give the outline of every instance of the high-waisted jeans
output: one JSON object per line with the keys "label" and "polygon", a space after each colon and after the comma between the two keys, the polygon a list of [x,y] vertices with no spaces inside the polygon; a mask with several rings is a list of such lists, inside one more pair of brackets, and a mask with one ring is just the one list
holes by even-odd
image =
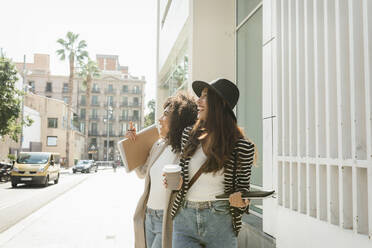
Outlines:
{"label": "high-waisted jeans", "polygon": [[229,206],[230,206],[228,201],[216,201],[208,202],[202,206],[201,205],[186,201],[185,202],[178,212],[174,219],[173,226],[173,248],[199,248],[203,247],[210,248],[237,248],[237,238],[233,230],[232,223],[232,216],[230,215]]}
{"label": "high-waisted jeans", "polygon": [[163,214],[163,210],[153,210],[148,208],[146,211],[145,224],[145,231],[147,248],[161,248],[162,246],[162,230]]}

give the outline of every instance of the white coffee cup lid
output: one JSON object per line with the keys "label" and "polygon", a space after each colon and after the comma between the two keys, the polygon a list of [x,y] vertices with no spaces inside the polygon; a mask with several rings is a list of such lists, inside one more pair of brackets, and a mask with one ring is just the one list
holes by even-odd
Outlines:
{"label": "white coffee cup lid", "polygon": [[175,164],[167,164],[169,165],[165,165],[163,168],[163,172],[170,173],[178,172],[181,171],[181,167],[179,165]]}

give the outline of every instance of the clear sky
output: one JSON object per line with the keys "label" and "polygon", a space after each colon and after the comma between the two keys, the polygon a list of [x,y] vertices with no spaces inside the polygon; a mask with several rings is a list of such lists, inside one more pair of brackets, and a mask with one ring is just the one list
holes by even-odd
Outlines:
{"label": "clear sky", "polygon": [[51,74],[68,75],[68,61],[59,61],[55,51],[61,47],[55,42],[59,38],[64,38],[68,31],[80,34],[80,38],[86,40],[88,45],[87,49],[91,57],[95,59],[96,54],[106,54],[119,55],[120,65],[129,66],[129,72],[134,76],[145,76],[147,81],[145,102],[155,97],[156,27],[156,0],[150,0],[33,0],[1,0],[0,15],[0,46],[6,54],[16,62],[23,62],[23,55],[26,54],[26,62],[33,62],[33,53],[46,53],[50,55],[51,65]]}

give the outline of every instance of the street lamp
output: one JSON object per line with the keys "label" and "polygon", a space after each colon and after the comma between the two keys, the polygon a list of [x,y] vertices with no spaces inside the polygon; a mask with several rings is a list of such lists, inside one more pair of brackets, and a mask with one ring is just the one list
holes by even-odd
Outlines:
{"label": "street lamp", "polygon": [[[22,81],[22,87],[21,87],[24,94],[27,94],[28,90],[32,88],[30,85],[26,84],[26,77],[29,73],[29,72],[26,67],[26,55],[24,55],[24,58],[22,76],[23,80]],[[23,129],[24,113],[24,95],[22,95],[22,100],[21,98],[22,103],[21,108],[21,123],[20,142],[20,147],[19,152],[21,152],[22,151],[24,135]]]}
{"label": "street lamp", "polygon": [[107,121],[107,139],[106,150],[107,148],[106,155],[106,161],[110,160],[109,159],[109,119],[111,118],[113,111],[113,109],[111,105],[110,106],[110,101],[108,97],[107,104],[107,117],[108,118],[103,120],[106,122],[107,119]]}

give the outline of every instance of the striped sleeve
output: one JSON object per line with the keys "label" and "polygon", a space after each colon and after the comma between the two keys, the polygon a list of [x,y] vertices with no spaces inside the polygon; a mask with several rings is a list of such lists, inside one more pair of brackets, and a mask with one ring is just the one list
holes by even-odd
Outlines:
{"label": "striped sleeve", "polygon": [[185,146],[188,140],[190,131],[192,130],[192,126],[188,127],[187,127],[183,130],[181,140],[181,154],[183,153],[184,149]]}
{"label": "striped sleeve", "polygon": [[[255,145],[247,140],[242,139],[238,141],[237,147],[237,151],[238,153],[237,158],[239,165],[237,169],[236,187],[236,191],[242,192],[242,193],[251,191],[250,190],[251,168],[253,164],[254,160],[255,150]],[[239,208],[240,212],[248,212],[249,207],[245,208]]]}

